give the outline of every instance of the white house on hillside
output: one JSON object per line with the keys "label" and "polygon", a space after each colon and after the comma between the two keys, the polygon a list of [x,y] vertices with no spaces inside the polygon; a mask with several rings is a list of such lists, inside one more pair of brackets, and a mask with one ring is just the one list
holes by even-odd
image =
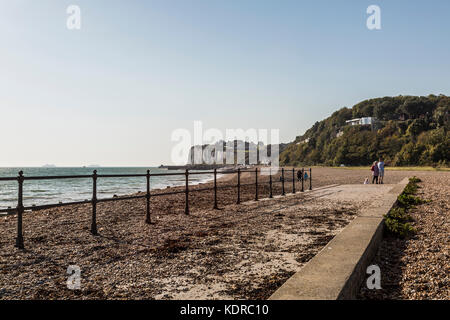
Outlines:
{"label": "white house on hillside", "polygon": [[362,118],[358,118],[350,120],[347,120],[346,123],[352,125],[371,125],[375,123],[376,119],[377,118],[369,117],[364,117]]}
{"label": "white house on hillside", "polygon": [[363,126],[367,125],[371,127],[371,130],[373,130],[377,128],[378,126],[378,122],[376,118],[374,117],[364,117],[362,118],[356,118],[351,120],[347,120],[346,123],[349,125],[353,126],[360,125],[358,126]]}

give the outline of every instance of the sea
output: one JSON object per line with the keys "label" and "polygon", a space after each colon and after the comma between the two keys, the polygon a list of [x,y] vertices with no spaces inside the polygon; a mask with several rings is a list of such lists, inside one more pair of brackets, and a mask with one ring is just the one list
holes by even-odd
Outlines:
{"label": "sea", "polygon": [[[80,201],[92,198],[92,179],[85,179],[27,180],[24,182],[23,195],[24,206],[52,204],[62,202]],[[17,177],[20,170],[24,171],[24,176],[61,176],[84,175],[91,175],[93,170],[97,170],[97,174],[144,174],[150,169],[152,174],[163,173],[184,173],[184,170],[171,170],[152,167],[100,167],[96,168],[88,167],[63,167],[43,167],[39,168],[35,167],[27,167],[25,168],[0,168],[0,177]],[[122,177],[120,178],[98,178],[97,183],[97,198],[110,198],[114,196],[129,195],[137,192],[146,190],[146,177]],[[17,181],[0,181],[0,209],[15,208],[17,205],[18,185]],[[162,189],[175,186],[181,186],[185,184],[185,175],[161,176],[151,177],[151,189]],[[212,174],[202,174],[189,176],[189,184],[193,185],[210,181],[214,178]]]}

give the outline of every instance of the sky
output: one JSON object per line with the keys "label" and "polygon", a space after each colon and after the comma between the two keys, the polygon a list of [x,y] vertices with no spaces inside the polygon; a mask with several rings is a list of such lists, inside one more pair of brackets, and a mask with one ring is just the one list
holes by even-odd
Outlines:
{"label": "sky", "polygon": [[[255,0],[165,0],[158,1],[120,0],[0,0],[0,167],[40,166],[47,164],[62,166],[80,166],[94,164],[105,166],[152,166],[172,163],[172,151],[176,143],[170,138],[175,130],[184,128],[192,132],[196,121],[202,121],[203,129],[279,129],[280,142],[290,142],[303,133],[316,122],[345,106],[350,107],[362,100],[383,96],[449,94],[450,76],[450,1],[362,0],[347,1]],[[369,16],[366,11],[369,5],[378,5],[381,10],[381,30],[369,30],[365,22]],[[81,29],[72,31],[67,28],[67,7],[77,5],[81,11]]]}

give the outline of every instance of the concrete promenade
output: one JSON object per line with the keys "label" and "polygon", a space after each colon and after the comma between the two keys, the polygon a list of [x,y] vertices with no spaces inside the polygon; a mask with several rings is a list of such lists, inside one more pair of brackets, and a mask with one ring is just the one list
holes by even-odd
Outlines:
{"label": "concrete promenade", "polygon": [[[330,199],[334,198],[339,199],[351,198],[356,199],[363,194],[370,192],[384,193],[382,197],[377,197],[371,205],[361,211],[359,215],[326,245],[322,250],[287,281],[269,298],[273,300],[321,300],[354,299],[362,282],[366,276],[366,269],[374,255],[382,238],[383,224],[383,215],[387,213],[395,203],[397,198],[408,182],[406,178],[396,185],[341,185],[326,189],[324,196]],[[320,190],[315,194],[320,197]]]}

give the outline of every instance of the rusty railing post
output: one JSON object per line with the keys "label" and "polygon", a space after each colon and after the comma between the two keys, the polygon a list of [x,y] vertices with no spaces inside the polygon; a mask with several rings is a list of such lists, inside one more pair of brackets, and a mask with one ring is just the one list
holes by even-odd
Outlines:
{"label": "rusty railing post", "polygon": [[292,170],[293,187],[293,194],[297,193],[296,192],[295,187],[295,166]]}
{"label": "rusty railing post", "polygon": [[237,177],[238,182],[237,183],[237,204],[240,204],[241,200],[240,199],[240,168],[238,168]]}
{"label": "rusty railing post", "polygon": [[214,172],[214,204],[213,209],[218,209],[217,196],[217,170],[215,167]]}
{"label": "rusty railing post", "polygon": [[17,235],[15,247],[19,248],[20,249],[24,249],[23,228],[22,221],[24,209],[23,202],[23,183],[24,179],[23,175],[23,171],[21,171],[20,170],[18,178],[17,176],[18,184],[18,195],[17,216]]}
{"label": "rusty railing post", "polygon": [[96,215],[97,199],[97,170],[94,170],[93,173],[92,177],[93,179],[93,187],[92,206],[92,215],[91,228],[91,232],[93,235],[97,235],[98,234],[97,229]]}
{"label": "rusty railing post", "polygon": [[284,172],[284,168],[282,168],[282,194],[284,197],[285,193],[285,181]]}
{"label": "rusty railing post", "polygon": [[185,189],[185,214],[188,215],[189,215],[189,170],[187,169],[186,168],[185,175],[186,184]]}
{"label": "rusty railing post", "polygon": [[150,170],[147,170],[146,179],[146,221],[144,221],[148,224],[151,224],[151,220],[150,205]]}
{"label": "rusty railing post", "polygon": [[310,182],[310,186],[309,190],[312,190],[312,168],[310,168],[310,173],[309,178]]}
{"label": "rusty railing post", "polygon": [[273,198],[272,182],[272,177],[271,168],[268,170],[270,170],[269,175],[269,189],[270,193],[269,194],[269,198]]}
{"label": "rusty railing post", "polygon": [[255,201],[256,201],[260,200],[258,198],[258,168],[256,168],[255,171]]}
{"label": "rusty railing post", "polygon": [[301,192],[304,192],[304,168],[302,168],[301,173],[302,174],[301,179],[302,185]]}

